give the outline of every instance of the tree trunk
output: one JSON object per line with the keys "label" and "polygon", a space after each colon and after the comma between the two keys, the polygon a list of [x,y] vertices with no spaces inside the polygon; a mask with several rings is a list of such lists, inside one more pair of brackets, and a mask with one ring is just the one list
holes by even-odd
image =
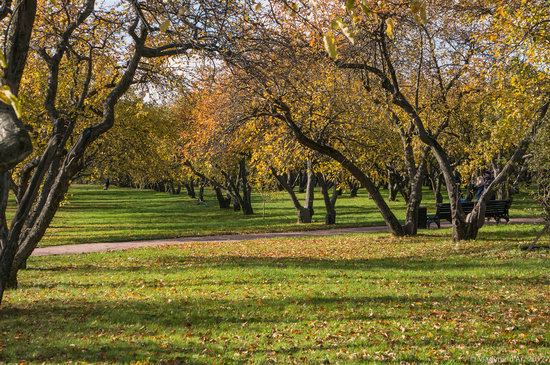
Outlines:
{"label": "tree trunk", "polygon": [[388,176],[388,181],[389,201],[393,202],[397,200],[397,196],[399,192],[399,189],[398,184],[393,173],[389,171]]}
{"label": "tree trunk", "polygon": [[307,172],[301,171],[299,173],[299,193],[305,193],[308,179],[307,176]]}
{"label": "tree trunk", "polygon": [[[2,303],[3,295],[7,285],[17,247],[17,241],[10,239],[10,231],[7,224],[6,212],[9,188],[9,170],[25,159],[32,151],[32,143],[28,132],[11,107],[0,102],[0,155],[0,306]],[[3,49],[4,54],[7,64],[2,76],[6,84],[14,95],[18,95],[20,84],[27,61],[29,46],[36,14],[37,0],[17,0],[13,7]]]}
{"label": "tree trunk", "polygon": [[297,210],[298,218],[298,223],[301,224],[307,224],[312,223],[312,217],[311,212],[309,209],[302,207],[301,207]]}
{"label": "tree trunk", "polygon": [[313,165],[310,159],[307,162],[307,172],[306,170],[307,177],[307,181],[305,195],[305,202],[304,207],[309,210],[311,218],[314,214],[314,190],[316,182],[315,175],[313,169]]}
{"label": "tree trunk", "polygon": [[198,202],[201,203],[205,203],[204,193],[205,185],[204,181],[201,181],[199,187]]}
{"label": "tree trunk", "polygon": [[[331,183],[322,175],[324,174],[318,173],[317,180],[319,181],[321,193],[323,197],[324,203],[326,209],[325,220],[325,225],[332,225],[336,224],[336,212],[335,205],[338,197],[338,193],[337,188],[335,183]],[[332,189],[332,195],[331,197],[328,190]]]}
{"label": "tree trunk", "polygon": [[[21,81],[26,64],[29,50],[29,46],[35,19],[37,6],[37,0],[16,0],[13,6],[13,12],[9,19],[9,25],[4,36],[3,50],[7,65],[2,75],[5,83],[14,95],[18,95]],[[28,132],[11,107],[0,102],[0,147],[0,172],[7,171],[11,169],[26,158],[32,151],[32,143]]]}
{"label": "tree trunk", "polygon": [[300,144],[333,159],[338,162],[347,170],[365,187],[377,206],[390,232],[396,236],[404,236],[405,234],[403,227],[382,196],[372,180],[356,165],[339,151],[330,146],[321,144],[307,137],[293,119],[292,114],[289,107],[280,100],[275,101],[275,107],[284,113],[282,115],[277,112],[277,117],[285,123],[292,131]]}
{"label": "tree trunk", "polygon": [[352,179],[348,179],[348,186],[350,193],[350,197],[353,198],[357,197],[358,195],[359,185],[354,181]]}
{"label": "tree trunk", "polygon": [[297,212],[298,220],[298,224],[310,223],[312,222],[312,218],[310,209],[303,207],[300,203],[292,186],[287,183],[289,182],[285,180],[284,176],[279,175],[275,169],[275,168],[271,167],[270,169],[272,174],[276,179],[283,189],[285,189],[290,197]]}
{"label": "tree trunk", "polygon": [[215,186],[214,189],[219,205],[220,209],[226,209],[230,208],[231,204],[231,198],[227,198],[223,193],[221,187]]}
{"label": "tree trunk", "polygon": [[233,209],[235,212],[240,211],[241,211],[241,205],[238,199],[234,197],[233,196],[232,201]]}
{"label": "tree trunk", "polygon": [[242,202],[240,202],[243,210],[243,215],[251,215],[254,213],[253,210],[251,198],[251,187],[248,181],[248,172],[246,166],[246,158],[243,157],[239,163],[240,174],[239,172],[241,182],[242,194]]}
{"label": "tree trunk", "polygon": [[187,193],[188,196],[194,199],[196,198],[196,195],[194,187],[194,181],[193,179],[189,179],[188,181],[184,183]]}
{"label": "tree trunk", "polygon": [[437,178],[436,178],[434,194],[435,194],[436,204],[440,204],[443,203],[442,187],[444,182],[442,174],[438,174]]}
{"label": "tree trunk", "polygon": [[404,229],[407,235],[412,236],[417,234],[418,228],[418,214],[420,205],[422,201],[422,195],[423,179],[426,169],[426,160],[429,149],[426,148],[420,160],[418,169],[415,175],[410,178],[410,193],[407,202],[406,220],[405,222]]}

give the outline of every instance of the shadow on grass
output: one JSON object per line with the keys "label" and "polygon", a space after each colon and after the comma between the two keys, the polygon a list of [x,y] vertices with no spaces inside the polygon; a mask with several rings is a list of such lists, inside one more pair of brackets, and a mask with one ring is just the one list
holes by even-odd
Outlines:
{"label": "shadow on grass", "polygon": [[[477,349],[483,334],[472,336],[442,328],[430,339],[412,331],[407,337],[395,323],[419,323],[421,332],[435,331],[433,326],[467,316],[487,327],[505,324],[507,309],[524,307],[525,299],[521,296],[505,298],[477,292],[471,289],[477,285],[491,285],[491,289],[515,285],[523,290],[546,283],[548,278],[540,274],[550,263],[537,260],[489,260],[485,258],[446,255],[444,260],[409,255],[404,257],[342,260],[287,257],[278,258],[229,256],[185,256],[176,250],[166,250],[153,257],[141,257],[141,251],[136,251],[131,263],[124,259],[128,254],[91,255],[76,264],[71,260],[45,267],[34,267],[50,261],[35,257],[30,263],[31,280],[22,279],[21,288],[28,300],[25,305],[4,306],[0,312],[0,362],[17,362],[24,360],[39,362],[120,362],[143,361],[185,363],[239,362],[231,357],[235,353],[253,347],[248,356],[265,357],[274,354],[287,360],[295,356],[325,356],[329,351],[377,349],[391,341],[392,348],[428,347],[433,349],[457,343]],[[350,340],[320,345],[316,339],[348,326],[359,332],[375,329],[364,342],[346,333],[341,336]],[[492,348],[509,349],[509,339],[504,336],[491,339]],[[490,309],[491,316],[480,321],[478,316]],[[274,340],[275,331],[286,332],[280,340]],[[293,334],[289,329],[298,329],[303,335]],[[486,248],[481,244],[473,248],[481,251]],[[533,271],[540,275],[525,275]],[[529,338],[521,344],[528,346]],[[412,353],[407,359],[416,359]]]}
{"label": "shadow on grass", "polygon": [[[302,346],[273,349],[269,348],[275,328],[294,328],[298,323],[314,337],[319,336],[322,329],[309,328],[315,321],[340,323],[360,321],[366,326],[382,325],[383,332],[392,330],[387,322],[405,320],[408,315],[442,308],[457,315],[465,310],[477,308],[483,303],[480,299],[465,297],[433,296],[429,298],[405,294],[401,295],[338,297],[293,297],[280,299],[243,298],[238,300],[216,299],[167,300],[106,300],[102,298],[66,302],[53,300],[33,304],[31,309],[8,308],[0,312],[0,321],[10,328],[20,328],[17,333],[4,333],[5,345],[11,350],[4,354],[0,353],[0,361],[10,362],[23,360],[61,362],[66,360],[93,362],[101,361],[125,362],[150,359],[189,362],[194,354],[207,354],[224,357],[238,351],[243,341],[255,342],[264,341],[258,351],[272,351],[282,355],[290,355],[304,351],[324,351],[328,349],[351,348],[361,345],[348,342],[321,347],[314,341],[305,340]],[[397,332],[392,340],[394,346],[411,346],[396,327]],[[398,308],[390,314],[385,310],[389,307]],[[387,341],[380,336],[378,340],[374,337],[368,341]],[[437,339],[425,344],[438,346]],[[469,341],[466,337],[460,341],[465,344]],[[35,351],[29,351],[29,343]]]}
{"label": "shadow on grass", "polygon": [[[291,269],[317,271],[324,271],[321,275],[328,275],[332,272],[354,271],[366,274],[390,271],[409,272],[413,274],[428,275],[432,272],[452,273],[458,271],[483,269],[488,270],[527,270],[535,264],[527,260],[495,260],[490,262],[485,259],[467,258],[460,256],[443,260],[421,258],[414,256],[406,256],[394,258],[359,259],[340,260],[336,259],[320,259],[304,257],[283,257],[271,258],[259,256],[237,256],[225,255],[209,257],[199,256],[169,255],[158,256],[154,261],[141,263],[128,263],[117,261],[116,265],[109,262],[94,264],[65,265],[41,267],[30,261],[28,271],[52,272],[67,273],[71,275],[85,275],[91,273],[102,275],[109,275],[117,273],[132,272],[167,275],[204,268],[223,270],[245,269],[249,270]],[[471,255],[486,252],[484,247],[467,249],[464,253]],[[550,262],[536,264],[550,267]],[[28,287],[36,287],[32,284]]]}

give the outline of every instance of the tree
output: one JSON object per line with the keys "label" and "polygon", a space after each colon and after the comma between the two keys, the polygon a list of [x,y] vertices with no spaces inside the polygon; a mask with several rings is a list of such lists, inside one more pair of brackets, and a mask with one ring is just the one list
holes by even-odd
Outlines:
{"label": "tree", "polygon": [[530,150],[533,156],[529,162],[531,171],[534,175],[534,181],[536,185],[535,196],[541,206],[543,211],[544,227],[531,245],[529,245],[528,249],[535,249],[538,242],[542,237],[544,235],[550,234],[550,123],[547,121],[542,128],[534,144],[532,145]]}
{"label": "tree", "polygon": [[15,166],[31,153],[32,149],[30,137],[28,133],[20,119],[20,102],[18,98],[20,85],[29,52],[29,45],[36,15],[36,0],[23,0],[11,1],[5,0],[0,2],[0,16],[1,28],[5,41],[3,49],[7,54],[0,54],[0,66],[2,70],[2,77],[0,81],[1,92],[0,99],[0,167],[2,196],[6,194],[7,184],[7,171]]}
{"label": "tree", "polygon": [[239,123],[234,117],[243,106],[234,103],[233,95],[226,90],[232,90],[230,80],[226,79],[223,75],[219,75],[219,80],[213,83],[209,81],[190,96],[193,107],[187,112],[187,103],[183,102],[181,109],[177,114],[185,121],[181,132],[183,144],[181,150],[183,159],[190,172],[198,177],[203,181],[211,184],[215,191],[221,208],[226,208],[227,202],[223,192],[229,194],[235,210],[241,210],[244,215],[252,215],[253,211],[251,195],[252,189],[249,181],[251,150],[248,140],[250,129],[246,124]]}
{"label": "tree", "polygon": [[[368,78],[350,79],[325,59],[319,57],[319,48],[315,46],[315,34],[307,30],[311,20],[305,15],[311,8],[308,2],[294,8],[284,1],[275,3],[265,14],[270,20],[261,25],[255,24],[236,51],[231,53],[226,60],[231,67],[241,69],[247,76],[240,75],[242,85],[250,85],[247,99],[256,105],[256,116],[269,117],[288,127],[300,144],[339,163],[364,186],[375,201],[391,232],[397,235],[416,234],[416,212],[421,200],[421,186],[427,149],[415,152],[412,146],[413,129],[407,127],[410,123],[402,123],[398,113],[388,109],[384,93],[373,92]],[[409,200],[410,206],[405,226],[401,225],[381,195],[374,181],[380,170],[379,162],[392,160],[396,139],[391,137],[396,130],[402,132],[406,161],[411,168],[406,171],[412,175],[408,180],[411,184]],[[238,53],[239,49],[253,49],[254,52]],[[360,166],[364,163],[371,166],[366,170]],[[383,142],[391,140],[389,149]]]}
{"label": "tree", "polygon": [[[339,21],[335,22],[350,41],[342,52],[336,51],[336,42],[333,33],[325,34],[325,44],[329,54],[341,68],[367,73],[378,80],[380,88],[385,91],[393,104],[412,121],[422,142],[430,148],[438,164],[445,181],[452,212],[454,240],[475,239],[479,229],[483,225],[486,201],[513,170],[515,164],[520,160],[546,114],[548,98],[543,86],[548,76],[539,72],[539,86],[531,96],[542,106],[537,116],[528,118],[533,121],[527,125],[511,156],[492,183],[477,202],[471,214],[465,216],[460,204],[460,183],[447,148],[439,137],[439,132],[453,122],[460,121],[460,112],[464,96],[473,92],[490,89],[502,75],[494,72],[513,58],[525,64],[525,60],[517,56],[514,41],[498,39],[494,33],[503,23],[503,17],[517,17],[518,12],[510,12],[507,8],[509,2],[483,3],[470,7],[450,5],[443,1],[431,3],[429,9],[426,2],[416,1],[411,6],[398,4],[350,1],[347,9],[349,18],[356,33],[350,36]],[[534,2],[533,7],[521,14],[531,19],[533,12],[539,20],[545,6],[542,2]],[[529,39],[532,31],[540,28],[544,21],[540,20],[523,35]],[[514,10],[526,10],[524,3],[514,5]],[[435,115],[436,124],[432,126],[431,120]],[[424,97],[424,103],[418,104],[420,97]],[[491,70],[491,75],[479,70]],[[420,36],[412,38],[413,33]]]}
{"label": "tree", "polygon": [[[10,233],[7,226],[6,212],[9,189],[9,174],[7,170],[15,166],[25,158],[32,150],[30,138],[12,107],[0,101],[0,305],[12,265],[12,261],[17,249],[17,242],[9,239]],[[6,56],[2,55],[3,66],[2,85],[9,86],[8,95],[17,97],[29,50],[29,45],[36,13],[36,0],[18,0],[12,5],[12,1],[1,1],[0,6],[0,21],[4,22],[10,13],[9,20],[10,25],[4,46],[7,51]],[[3,24],[3,33],[6,34],[5,24]]]}
{"label": "tree", "polygon": [[119,103],[116,110],[117,122],[108,134],[104,135],[90,150],[90,166],[86,172],[90,174],[92,181],[109,178],[112,182],[121,186],[133,186],[143,188],[161,186],[166,190],[172,193],[175,189],[174,185],[181,185],[182,165],[179,157],[180,147],[179,135],[181,128],[178,118],[172,118],[172,113],[163,106],[144,102],[138,95],[134,96],[128,95],[123,102]]}
{"label": "tree", "polygon": [[[194,51],[215,52],[218,47],[216,35],[219,28],[215,18],[221,16],[217,2],[197,2],[190,12],[181,12],[181,4],[156,1],[144,3],[132,1],[106,11],[95,8],[96,1],[86,0],[77,4],[40,2],[38,10],[39,24],[34,27],[33,45],[47,70],[43,115],[47,116],[51,124],[45,128],[47,144],[19,170],[20,180],[15,188],[19,196],[14,218],[9,229],[5,220],[1,223],[3,229],[0,281],[0,299],[7,286],[16,287],[18,271],[41,239],[54,216],[72,181],[86,166],[89,147],[114,126],[116,106],[133,84],[145,81],[162,60]],[[20,77],[27,77],[32,89],[33,77],[30,70]],[[65,89],[60,85],[74,81],[74,87]],[[5,211],[7,194],[3,194],[4,199],[0,205]]]}

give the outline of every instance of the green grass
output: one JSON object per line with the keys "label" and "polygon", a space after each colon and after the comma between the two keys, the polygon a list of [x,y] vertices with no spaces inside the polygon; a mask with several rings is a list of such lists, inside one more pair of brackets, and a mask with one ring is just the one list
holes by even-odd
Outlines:
{"label": "green grass", "polygon": [[[240,243],[190,244],[178,247],[59,257],[33,257],[20,277],[20,290],[8,293],[0,314],[0,362],[127,362],[220,364],[225,363],[383,363],[489,363],[542,364],[550,362],[549,300],[550,262],[548,252],[526,253],[517,249],[518,244],[531,239],[540,227],[528,225],[510,225],[485,228],[479,241],[457,245],[448,240],[448,230],[431,230],[416,238],[396,239],[384,234],[354,235],[319,238],[264,240]],[[161,201],[172,199],[158,196]]]}
{"label": "green grass", "polygon": [[[100,186],[75,185],[71,189],[67,200],[58,212],[41,245],[45,246],[91,242],[108,242],[230,233],[302,230],[327,228],[324,224],[324,208],[320,194],[316,194],[314,223],[309,225],[297,225],[296,214],[286,193],[282,192],[272,193],[263,197],[259,194],[253,194],[255,215],[246,217],[239,212],[219,209],[214,196],[207,195],[208,204],[204,206],[183,194],[178,196],[142,190],[114,188],[107,191],[102,190]],[[364,226],[375,226],[384,224],[380,214],[363,189],[357,198],[350,198],[347,194],[338,199],[337,206],[337,227]],[[536,213],[533,202],[527,194],[520,194],[515,197],[511,212],[512,217],[529,217]],[[404,219],[405,207],[402,197],[399,201],[390,203],[399,218]],[[428,211],[433,213],[435,201],[432,193],[426,191],[423,205],[428,206]],[[13,214],[13,204],[10,211]]]}

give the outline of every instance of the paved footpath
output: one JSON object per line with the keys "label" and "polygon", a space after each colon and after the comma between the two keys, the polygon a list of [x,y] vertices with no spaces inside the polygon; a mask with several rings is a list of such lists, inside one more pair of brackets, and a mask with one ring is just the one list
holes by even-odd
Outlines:
{"label": "paved footpath", "polygon": [[[119,242],[78,244],[46,247],[38,248],[33,252],[33,256],[67,255],[127,250],[137,248],[166,246],[181,245],[187,243],[198,243],[233,242],[272,238],[303,237],[340,235],[352,233],[360,233],[387,232],[387,227],[383,226],[373,226],[369,227],[340,228],[320,230],[288,232],[244,234],[217,235],[198,237],[187,237],[172,239],[165,239]],[[536,218],[517,218],[511,220],[509,224],[533,224],[541,221]],[[444,222],[443,227],[450,227],[450,224]]]}

